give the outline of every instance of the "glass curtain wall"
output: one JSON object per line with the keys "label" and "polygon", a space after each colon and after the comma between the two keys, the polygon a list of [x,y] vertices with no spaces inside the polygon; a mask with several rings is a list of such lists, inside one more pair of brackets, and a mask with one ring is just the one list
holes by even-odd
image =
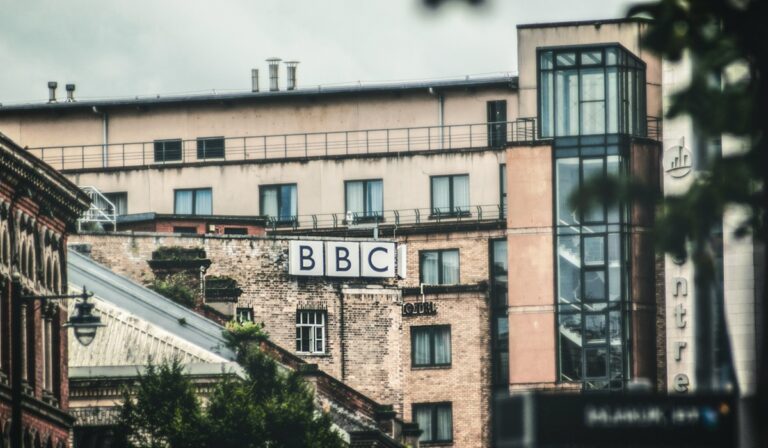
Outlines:
{"label": "glass curtain wall", "polygon": [[542,137],[553,137],[554,202],[558,349],[558,380],[564,382],[580,382],[585,389],[621,389],[628,379],[630,361],[629,316],[629,253],[627,227],[629,223],[627,204],[609,207],[600,203],[580,212],[570,205],[570,197],[580,186],[594,178],[627,175],[630,136],[645,136],[645,63],[618,45],[539,50],[539,114]]}

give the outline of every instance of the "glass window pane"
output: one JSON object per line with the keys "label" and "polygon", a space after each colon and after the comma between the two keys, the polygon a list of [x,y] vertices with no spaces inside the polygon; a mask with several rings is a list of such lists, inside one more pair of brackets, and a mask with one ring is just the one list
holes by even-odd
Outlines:
{"label": "glass window pane", "polygon": [[606,101],[608,110],[607,117],[608,122],[607,129],[607,133],[618,133],[618,106],[619,102],[618,93],[618,76],[616,67],[610,67],[606,69],[607,79],[607,97]]}
{"label": "glass window pane", "polygon": [[553,67],[552,51],[547,51],[547,52],[543,52],[541,53],[540,62],[540,68],[543,69],[552,69]]}
{"label": "glass window pane", "polygon": [[606,317],[603,313],[598,315],[585,315],[585,333],[584,338],[587,343],[606,343],[608,331]]}
{"label": "glass window pane", "polygon": [[452,177],[453,187],[453,204],[455,212],[465,212],[469,211],[469,176],[465,175]]}
{"label": "glass window pane", "polygon": [[608,235],[608,261],[609,283],[609,300],[614,301],[620,300],[621,296],[621,275],[620,252],[620,235],[615,233]]}
{"label": "glass window pane", "polygon": [[[584,182],[589,182],[595,180],[593,179],[603,177],[603,159],[584,159],[582,162],[582,175]],[[590,208],[584,212],[584,222],[603,222],[605,218],[604,215],[604,206],[598,204]]]}
{"label": "glass window pane", "polygon": [[605,265],[605,240],[603,236],[591,236],[589,237],[584,237],[583,243],[584,245],[584,264],[587,266]]}
{"label": "glass window pane", "polygon": [[553,133],[554,107],[554,97],[553,93],[554,87],[554,76],[552,72],[541,72],[540,87],[539,85],[541,98],[540,97],[541,113],[541,129],[542,137],[551,137]]}
{"label": "glass window pane", "polygon": [[433,213],[450,213],[451,210],[450,205],[450,177],[444,176],[446,177],[432,177],[431,180],[432,205]]}
{"label": "glass window pane", "polygon": [[558,317],[559,326],[560,362],[560,372],[561,380],[568,381],[573,381],[581,379],[582,375],[582,353],[581,320],[579,314],[567,314],[561,313]]}
{"label": "glass window pane", "polygon": [[576,54],[572,52],[567,53],[558,53],[556,59],[558,66],[570,66],[575,65],[576,61]]}
{"label": "glass window pane", "polygon": [[602,271],[588,271],[584,273],[584,292],[586,300],[605,300],[605,273]]}
{"label": "glass window pane", "polygon": [[449,327],[442,327],[434,329],[434,364],[451,364],[451,335]]}
{"label": "glass window pane", "polygon": [[562,236],[558,238],[558,303],[577,303],[581,301],[580,260],[579,236]]}
{"label": "glass window pane", "polygon": [[296,188],[293,184],[280,187],[279,220],[291,220],[296,214],[296,203],[295,205]]}
{"label": "glass window pane", "polygon": [[585,349],[586,367],[586,376],[589,378],[602,378],[607,376],[607,348],[597,348],[593,349]]}
{"label": "glass window pane", "polygon": [[556,159],[556,192],[557,214],[557,225],[571,225],[579,223],[578,215],[576,209],[571,205],[569,200],[574,191],[579,187],[579,158],[570,158],[566,159]]}
{"label": "glass window pane", "polygon": [[501,317],[496,317],[496,329],[495,334],[496,332],[497,343],[503,344],[508,342],[508,317],[505,316]]}
{"label": "glass window pane", "polygon": [[606,64],[609,65],[613,65],[617,64],[617,52],[616,48],[608,48],[605,50],[606,56]]}
{"label": "glass window pane", "polygon": [[578,119],[579,113],[578,109],[579,105],[578,70],[558,70],[556,73],[556,109],[557,113],[556,118],[556,136],[571,136],[578,135],[579,120]]}
{"label": "glass window pane", "polygon": [[421,282],[425,284],[430,284],[434,285],[439,283],[438,270],[438,253],[434,251],[421,252],[420,268],[421,272]]}
{"label": "glass window pane", "polygon": [[433,427],[432,412],[430,407],[424,406],[415,407],[414,414],[414,418],[419,427],[423,431],[418,441],[424,442],[433,440]]}
{"label": "glass window pane", "polygon": [[[606,172],[608,176],[616,177],[620,176],[620,163],[619,156],[616,155],[606,156]],[[607,223],[619,223],[620,221],[619,204],[611,204],[607,209]]]}
{"label": "glass window pane", "polygon": [[261,211],[261,215],[268,216],[272,218],[278,218],[278,212],[277,187],[264,187],[260,189],[261,194],[260,201]]}
{"label": "glass window pane", "polygon": [[581,65],[587,65],[602,64],[602,53],[599,49],[595,51],[585,51],[581,53]]}
{"label": "glass window pane", "polygon": [[195,210],[194,214],[199,215],[212,215],[212,189],[200,189],[195,191]]}
{"label": "glass window pane", "polygon": [[444,251],[442,254],[442,280],[441,284],[459,284],[459,251]]}
{"label": "glass window pane", "polygon": [[604,75],[603,68],[590,68],[588,69],[582,69],[581,74],[581,96],[582,101],[604,100]]}
{"label": "glass window pane", "polygon": [[605,134],[605,105],[604,101],[595,101],[593,102],[586,102],[582,103],[581,114],[581,135],[588,135]]}
{"label": "glass window pane", "polygon": [[443,440],[447,441],[452,439],[452,424],[451,405],[442,405],[437,407],[437,423],[436,440]]}
{"label": "glass window pane", "polygon": [[361,214],[364,210],[364,187],[363,182],[360,181],[346,182],[346,211],[355,214]]}
{"label": "glass window pane", "polygon": [[383,181],[379,180],[375,180],[373,181],[369,181],[367,187],[366,208],[366,212],[369,216],[374,215],[381,215],[383,211]]}
{"label": "glass window pane", "polygon": [[431,363],[430,350],[430,333],[424,328],[412,327],[413,335],[413,344],[412,348],[413,352],[413,359],[414,365],[428,365]]}
{"label": "glass window pane", "polygon": [[192,190],[176,190],[175,192],[174,213],[177,214],[189,215],[193,214],[193,194],[194,194]]}

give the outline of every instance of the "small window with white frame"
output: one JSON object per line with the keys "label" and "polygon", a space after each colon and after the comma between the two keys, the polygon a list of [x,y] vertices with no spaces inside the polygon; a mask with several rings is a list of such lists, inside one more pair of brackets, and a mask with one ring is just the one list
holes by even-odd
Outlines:
{"label": "small window with white frame", "polygon": [[254,318],[253,313],[253,309],[246,307],[238,307],[236,310],[236,319],[238,323],[253,322]]}
{"label": "small window with white frame", "polygon": [[304,354],[326,354],[326,319],[327,313],[323,310],[297,310],[296,317],[296,352]]}

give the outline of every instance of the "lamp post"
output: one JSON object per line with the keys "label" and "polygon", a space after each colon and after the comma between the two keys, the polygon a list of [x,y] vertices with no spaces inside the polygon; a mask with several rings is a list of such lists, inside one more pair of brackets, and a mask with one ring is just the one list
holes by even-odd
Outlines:
{"label": "lamp post", "polygon": [[22,296],[21,275],[17,272],[13,272],[11,282],[11,329],[12,359],[12,383],[11,447],[22,447],[22,403],[23,399],[22,386],[22,372],[27,366],[22,364],[22,334],[26,329],[21,327],[23,305],[26,301],[43,300],[57,300],[79,298],[83,301],[75,304],[75,313],[64,326],[74,328],[75,336],[82,345],[86,346],[90,344],[94,338],[98,327],[103,326],[99,317],[92,314],[94,304],[87,302],[92,293],[87,292],[85,286],[81,294],[66,295]]}

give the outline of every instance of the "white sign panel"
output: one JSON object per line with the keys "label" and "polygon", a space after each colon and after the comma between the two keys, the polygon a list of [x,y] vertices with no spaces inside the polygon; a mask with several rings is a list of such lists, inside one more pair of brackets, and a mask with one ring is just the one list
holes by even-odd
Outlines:
{"label": "white sign panel", "polygon": [[322,276],[324,273],[324,258],[323,253],[324,243],[321,241],[290,241],[289,246],[289,274],[300,276]]}
{"label": "white sign panel", "polygon": [[361,264],[361,277],[395,277],[395,262],[396,258],[395,243],[360,242]]}
{"label": "white sign panel", "polygon": [[401,244],[403,245],[398,245],[397,250],[397,276],[405,280],[407,272],[407,245]]}
{"label": "white sign panel", "polygon": [[325,248],[325,275],[333,277],[360,277],[360,248],[358,243],[338,242],[327,242]]}

